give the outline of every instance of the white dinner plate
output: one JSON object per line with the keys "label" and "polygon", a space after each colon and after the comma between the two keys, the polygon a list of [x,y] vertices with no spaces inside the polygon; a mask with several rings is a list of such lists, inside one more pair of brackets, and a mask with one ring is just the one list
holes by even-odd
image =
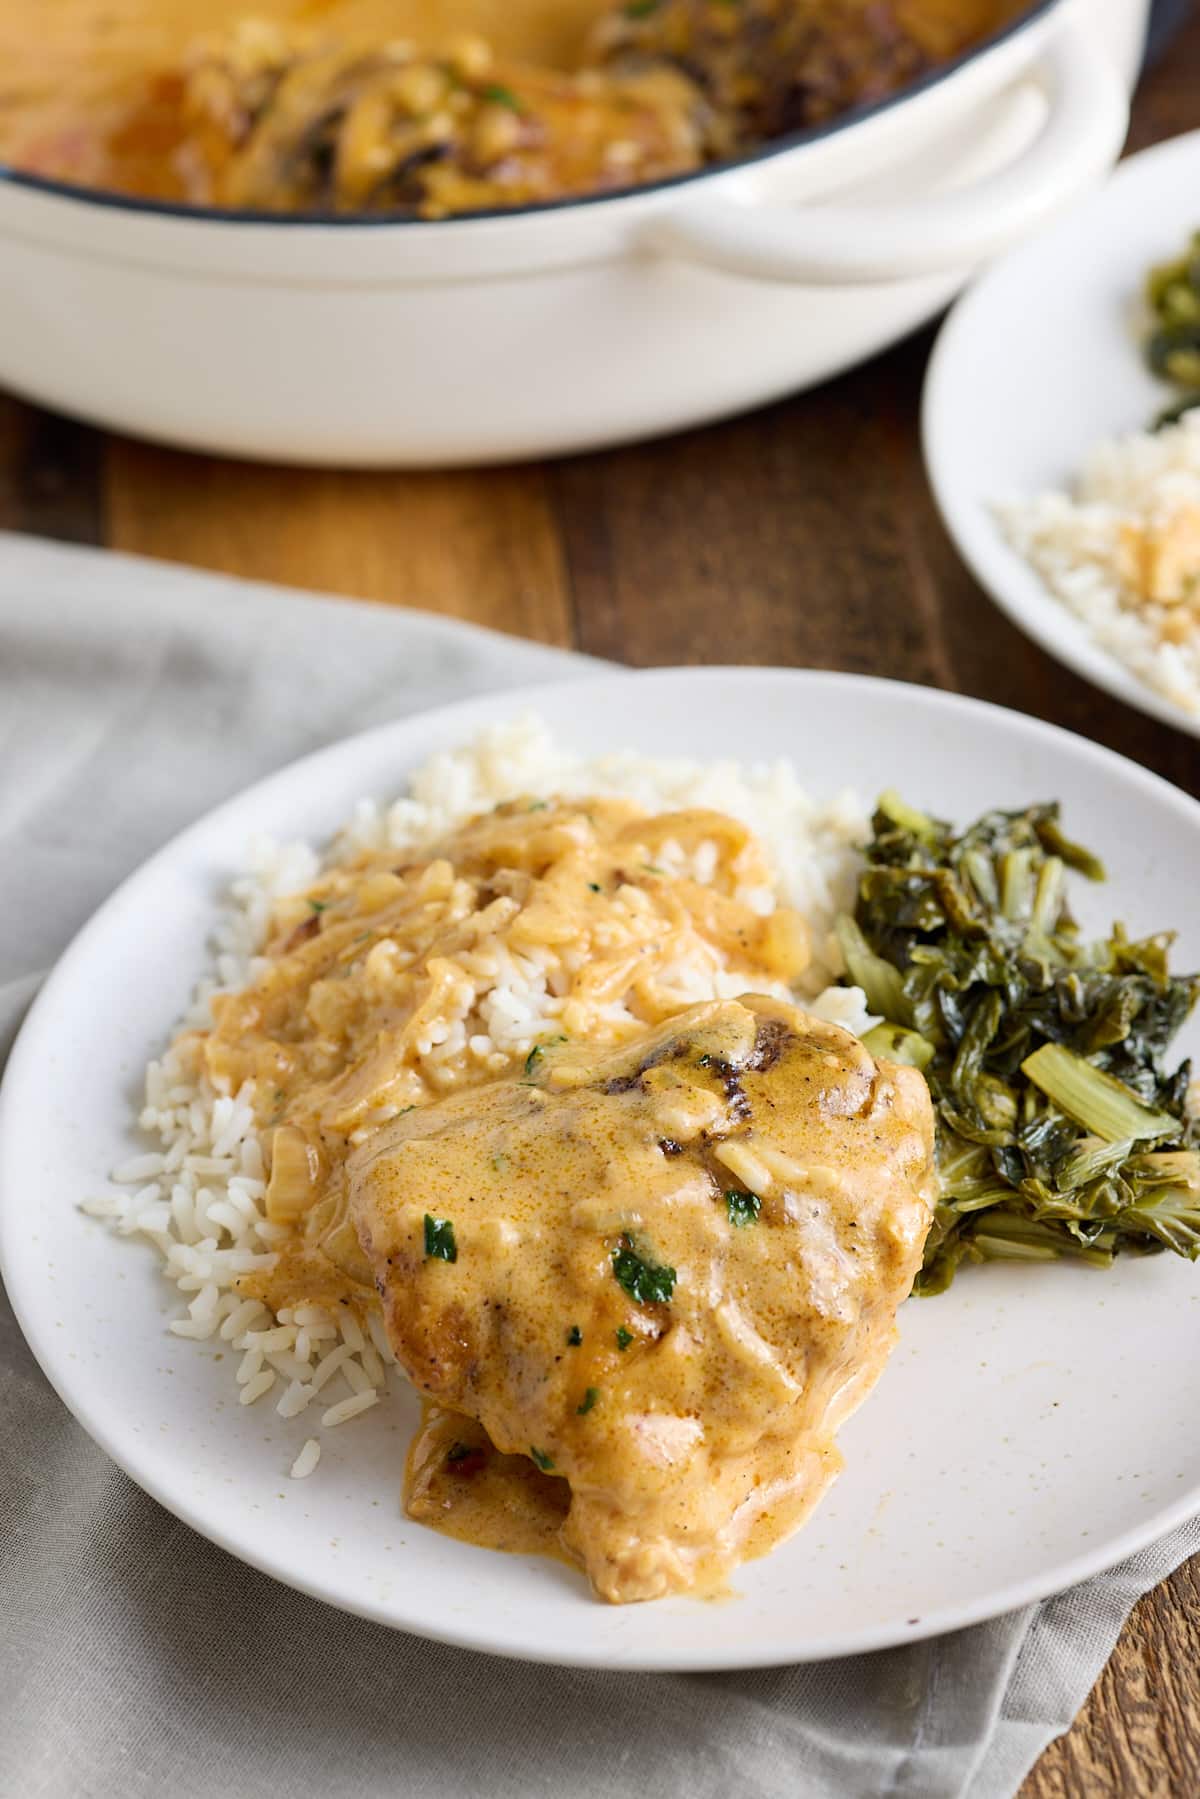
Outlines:
{"label": "white dinner plate", "polygon": [[1150,374],[1142,357],[1140,307],[1143,282],[1150,267],[1179,255],[1200,225],[1200,132],[1190,133],[1128,159],[1103,186],[1049,229],[996,263],[954,308],[937,341],[925,384],[922,433],[928,473],[946,528],[978,581],[1018,627],[1052,655],[1119,699],[1184,730],[1200,736],[1200,718],[1156,692],[1092,638],[1083,622],[1063,606],[1001,531],[993,510],[996,501],[1031,497],[1045,488],[1071,489],[1087,453],[1098,440],[1145,429],[1176,392]]}
{"label": "white dinner plate", "polygon": [[416,763],[533,704],[567,745],[594,754],[623,744],[648,753],[793,759],[814,795],[897,786],[913,802],[959,821],[991,806],[1061,798],[1068,828],[1110,860],[1111,884],[1077,894],[1085,925],[1102,931],[1116,914],[1135,932],[1178,926],[1177,967],[1200,964],[1194,872],[1200,860],[1200,806],[1144,770],[1058,729],[974,701],[871,679],[821,673],[715,670],[613,675],[471,702],[369,733],[303,760],[228,802],[167,846],[116,892],[66,952],[26,1020],[0,1093],[0,1261],[20,1322],[47,1376],[94,1439],[148,1492],[186,1522],[249,1563],[337,1606],[426,1636],[524,1658],[609,1668],[712,1669],[801,1661],[878,1648],[992,1616],[1080,1580],[1200,1509],[1200,1444],[1190,1370],[1200,1365],[1200,1270],[1168,1255],[1126,1258],[1105,1274],[1077,1265],[968,1267],[946,1295],[902,1307],[901,1342],[876,1391],[840,1434],[847,1467],[805,1530],[770,1555],[737,1571],[735,1599],[715,1605],[680,1598],[619,1608],[599,1604],[567,1566],[467,1547],[406,1520],[399,1505],[402,1464],[417,1405],[406,1393],[326,1435],[318,1473],[297,1483],[287,1473],[311,1425],[231,1401],[229,1356],[166,1333],[178,1299],[161,1278],[156,1253],[83,1215],[77,1207],[137,1145],[128,1120],[144,1061],[160,1047],[202,964],[215,901],[255,834],[324,836],[361,795],[393,795]]}

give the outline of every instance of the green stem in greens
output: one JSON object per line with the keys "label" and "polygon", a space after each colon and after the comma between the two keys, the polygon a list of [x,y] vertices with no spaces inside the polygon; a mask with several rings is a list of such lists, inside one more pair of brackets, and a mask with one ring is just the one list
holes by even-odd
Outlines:
{"label": "green stem in greens", "polygon": [[1179,1135],[1181,1122],[1170,1114],[1148,1109],[1126,1085],[1060,1044],[1046,1043],[1021,1063],[1021,1072],[1065,1113],[1092,1134],[1114,1143],[1126,1139],[1140,1141],[1155,1140]]}

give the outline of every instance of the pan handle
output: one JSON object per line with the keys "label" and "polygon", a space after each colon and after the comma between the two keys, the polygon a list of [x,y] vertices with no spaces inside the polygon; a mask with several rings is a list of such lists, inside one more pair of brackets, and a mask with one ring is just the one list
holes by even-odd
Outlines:
{"label": "pan handle", "polygon": [[669,208],[642,227],[641,242],[655,251],[758,280],[811,285],[856,285],[888,282],[975,266],[1027,234],[1105,173],[1118,157],[1128,126],[1128,99],[1113,63],[1082,24],[1069,19],[1027,77],[1041,87],[1047,102],[1045,123],[1035,141],[1010,165],[969,185],[912,202],[882,206],[814,206],[791,209],[759,204],[751,198],[699,197]]}

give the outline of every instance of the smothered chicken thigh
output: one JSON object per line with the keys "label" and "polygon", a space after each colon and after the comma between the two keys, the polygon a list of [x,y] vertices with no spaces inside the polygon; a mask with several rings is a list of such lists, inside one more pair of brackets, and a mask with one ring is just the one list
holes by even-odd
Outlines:
{"label": "smothered chicken thigh", "polygon": [[603,1597],[618,1602],[719,1586],[738,1561],[761,1553],[796,1527],[841,1466],[833,1434],[878,1378],[895,1339],[895,1315],[918,1269],[933,1206],[933,1121],[926,1085],[917,1071],[877,1060],[849,1033],[776,1000],[752,995],[697,1005],[611,1049],[551,1045],[531,1059],[524,1075],[448,1096],[393,1120],[352,1153],[348,1168],[350,1214],[384,1306],[388,1336],[399,1360],[425,1398],[479,1423],[499,1452],[527,1457],[570,1487],[560,1541]]}

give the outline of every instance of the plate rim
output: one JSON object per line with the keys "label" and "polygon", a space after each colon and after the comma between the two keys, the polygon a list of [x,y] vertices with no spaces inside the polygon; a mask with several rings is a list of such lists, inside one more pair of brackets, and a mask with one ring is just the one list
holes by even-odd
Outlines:
{"label": "plate rim", "polygon": [[1101,216],[1114,191],[1136,183],[1151,165],[1194,157],[1200,168],[1200,127],[1148,147],[1121,161],[1105,182],[1043,230],[991,264],[952,307],[935,340],[923,382],[919,422],[922,458],[939,517],[956,551],[991,603],[1021,632],[1061,666],[1125,704],[1188,735],[1200,737],[1200,713],[1191,714],[1143,682],[1111,652],[1094,641],[1081,621],[1050,593],[1041,578],[1005,540],[998,525],[982,526],[986,495],[974,498],[978,513],[953,497],[945,447],[945,420],[954,390],[953,368],[962,338],[969,338],[977,305],[987,296],[994,280],[1024,262],[1035,263],[1038,253],[1086,210]]}
{"label": "plate rim", "polygon": [[498,1638],[488,1627],[466,1628],[404,1618],[383,1603],[346,1599],[331,1581],[305,1577],[303,1567],[248,1544],[141,1465],[136,1451],[116,1442],[103,1413],[73,1399],[67,1336],[58,1355],[55,1334],[42,1330],[28,1305],[16,1235],[15,1179],[10,1168],[13,1117],[28,1064],[34,1073],[41,1026],[111,915],[126,905],[130,889],[185,850],[193,838],[220,827],[223,815],[320,761],[332,760],[431,719],[470,731],[473,721],[503,705],[514,713],[537,706],[550,690],[580,696],[617,684],[687,681],[699,686],[720,686],[731,679],[752,684],[814,685],[861,697],[864,693],[911,694],[938,713],[961,719],[985,713],[1049,746],[1064,742],[1101,770],[1112,770],[1175,810],[1200,835],[1200,801],[1144,766],[1071,730],[990,701],[885,677],[826,670],[727,665],[698,668],[612,669],[581,679],[551,680],[481,694],[402,717],[313,750],[238,790],[176,833],[127,875],[76,932],[41,986],[19,1027],[0,1084],[0,1269],[19,1327],[42,1372],[79,1425],[136,1485],[180,1521],[230,1555],[285,1585],[344,1612],[427,1640],[521,1662],[572,1668],[654,1673],[696,1673],[806,1664],[888,1649],[982,1623],[1059,1593],[1121,1562],[1197,1514],[1200,1484],[1114,1538],[1044,1572],[967,1603],[942,1606],[902,1629],[896,1622],[811,1639],[797,1651],[746,1648],[732,1653],[702,1643],[694,1654],[658,1654],[619,1647],[607,1654],[552,1652]]}

